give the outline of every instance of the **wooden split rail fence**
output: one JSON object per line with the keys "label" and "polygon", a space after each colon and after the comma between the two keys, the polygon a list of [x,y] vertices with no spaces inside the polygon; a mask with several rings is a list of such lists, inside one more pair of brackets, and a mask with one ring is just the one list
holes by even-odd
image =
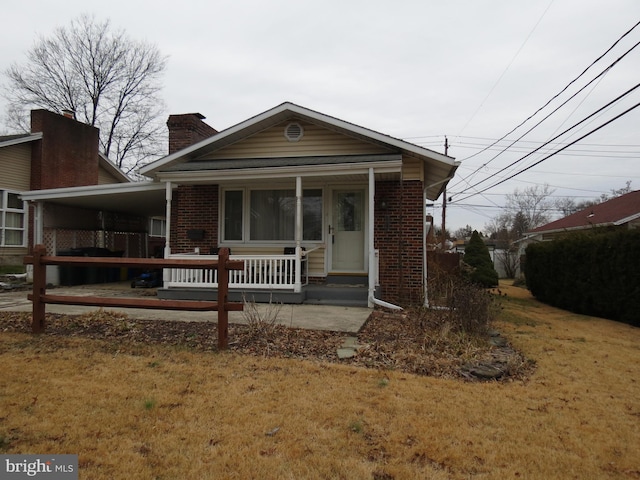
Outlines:
{"label": "wooden split rail fence", "polygon": [[[221,248],[217,259],[157,259],[135,258],[47,256],[45,245],[34,246],[33,254],[24,258],[24,264],[33,264],[33,292],[27,296],[33,303],[32,333],[44,333],[46,324],[45,317],[47,304],[79,305],[105,307],[200,311],[218,311],[218,349],[228,348],[228,311],[243,311],[243,304],[238,302],[228,302],[229,270],[244,270],[244,262],[240,260],[229,260],[229,249]],[[158,269],[167,268],[217,269],[218,279],[218,301],[165,300],[159,299],[61,295],[51,295],[46,292],[46,265],[53,265],[75,267],[97,267]]]}

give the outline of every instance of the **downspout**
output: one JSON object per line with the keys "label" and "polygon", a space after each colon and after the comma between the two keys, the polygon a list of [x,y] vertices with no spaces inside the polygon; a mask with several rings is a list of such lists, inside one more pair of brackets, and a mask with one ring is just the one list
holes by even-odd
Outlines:
{"label": "downspout", "polygon": [[374,239],[375,229],[375,182],[374,169],[369,167],[369,178],[368,219],[369,226],[368,239],[368,257],[369,261],[368,284],[368,307],[371,308],[376,305],[393,310],[401,311],[403,308],[385,301],[375,298],[375,283],[378,276],[375,254],[375,243]]}
{"label": "downspout", "polygon": [[434,306],[430,306],[428,298],[428,274],[427,267],[428,263],[427,259],[426,236],[427,236],[426,227],[426,202],[427,198],[426,195],[428,189],[441,184],[447,182],[453,178],[453,176],[449,176],[443,180],[424,187],[423,192],[423,254],[424,262],[423,266],[424,274],[424,306],[427,308],[439,310],[449,310],[449,307]]}

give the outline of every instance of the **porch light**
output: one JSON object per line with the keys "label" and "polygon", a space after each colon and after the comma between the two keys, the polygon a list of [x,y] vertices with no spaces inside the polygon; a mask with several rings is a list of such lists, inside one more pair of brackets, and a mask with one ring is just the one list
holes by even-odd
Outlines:
{"label": "porch light", "polygon": [[382,197],[379,201],[379,202],[378,206],[380,210],[387,210],[389,206],[388,201],[386,197]]}

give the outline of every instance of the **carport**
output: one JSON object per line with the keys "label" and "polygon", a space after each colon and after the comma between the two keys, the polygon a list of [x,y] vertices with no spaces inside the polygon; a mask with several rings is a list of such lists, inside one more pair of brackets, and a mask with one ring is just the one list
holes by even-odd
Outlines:
{"label": "carport", "polygon": [[[89,255],[103,255],[107,252],[128,257],[142,258],[151,256],[149,251],[150,219],[154,217],[164,218],[166,209],[166,187],[165,183],[149,182],[84,186],[23,192],[21,197],[31,205],[31,225],[26,226],[29,230],[30,249],[37,244],[44,244],[50,254],[72,254],[81,250]],[[47,273],[47,283],[60,284],[60,271],[53,266]],[[163,242],[164,231],[157,237],[158,241]]]}

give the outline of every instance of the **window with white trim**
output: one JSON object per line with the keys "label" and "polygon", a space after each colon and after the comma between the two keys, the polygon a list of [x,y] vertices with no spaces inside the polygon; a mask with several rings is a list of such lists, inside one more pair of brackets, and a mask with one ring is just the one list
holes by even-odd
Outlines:
{"label": "window with white trim", "polygon": [[149,235],[155,237],[166,237],[166,219],[163,217],[152,217],[150,220],[150,226]]}
{"label": "window with white trim", "polygon": [[26,240],[25,229],[27,214],[27,208],[26,203],[19,198],[19,193],[4,190],[0,190],[0,246],[8,247],[22,247],[26,246]]}
{"label": "window with white trim", "polygon": [[[295,240],[296,199],[294,189],[254,189],[250,190],[238,189],[225,191],[223,197],[223,227],[222,240],[226,242],[255,242],[266,243],[289,242]],[[322,241],[322,189],[303,189],[303,241]]]}

